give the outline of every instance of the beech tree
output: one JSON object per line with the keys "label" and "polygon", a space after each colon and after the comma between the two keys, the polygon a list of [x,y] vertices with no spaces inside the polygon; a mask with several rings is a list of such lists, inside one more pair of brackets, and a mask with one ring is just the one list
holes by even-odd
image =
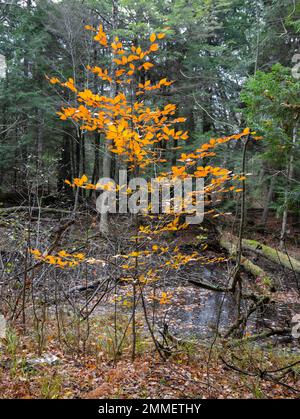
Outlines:
{"label": "beech tree", "polygon": [[[160,108],[148,105],[147,98],[155,91],[168,88],[175,82],[166,78],[153,82],[148,75],[154,66],[154,57],[159,48],[159,40],[166,38],[164,33],[150,34],[148,42],[144,48],[129,43],[116,37],[110,39],[101,25],[96,29],[90,25],[85,28],[92,32],[94,40],[104,48],[110,48],[113,64],[106,69],[96,66],[86,68],[108,84],[107,95],[101,95],[86,88],[82,91],[70,77],[67,81],[61,81],[56,77],[49,78],[50,84],[57,84],[72,91],[76,97],[75,106],[64,107],[57,113],[62,121],[70,119],[79,125],[81,132],[101,132],[105,137],[107,153],[116,155],[132,176],[142,176],[152,166],[158,167],[166,161],[161,155],[160,143],[174,141],[179,142],[188,141],[188,132],[179,129],[179,124],[185,122],[185,118],[175,116],[177,106],[169,102]],[[246,128],[242,133],[213,139],[199,147],[191,153],[180,153],[177,163],[170,172],[156,171],[158,180],[164,179],[169,182],[190,177],[197,179],[206,179],[206,183],[202,190],[191,190],[186,200],[181,196],[181,202],[175,204],[175,197],[170,196],[167,214],[151,214],[152,202],[145,208],[150,210],[150,215],[144,208],[135,212],[135,224],[134,233],[131,238],[133,249],[126,254],[116,255],[108,262],[113,263],[115,257],[125,261],[118,267],[123,271],[122,276],[132,284],[132,315],[130,319],[133,331],[132,356],[134,360],[136,349],[136,307],[140,301],[144,310],[145,319],[151,336],[160,355],[165,356],[149,321],[144,295],[144,288],[159,279],[166,266],[176,270],[191,261],[206,264],[212,261],[203,254],[206,244],[202,244],[201,251],[190,254],[183,253],[178,245],[166,244],[164,247],[158,239],[163,233],[181,231],[188,228],[188,223],[183,221],[182,217],[191,214],[191,205],[197,198],[197,194],[205,194],[207,204],[212,194],[221,193],[231,190],[237,193],[243,190],[236,186],[228,184],[232,181],[243,181],[245,176],[235,175],[225,168],[208,165],[200,165],[204,158],[215,156],[216,147],[227,142],[241,139],[250,135],[250,129]],[[83,262],[96,263],[102,260],[86,260],[83,254],[71,254],[63,250],[54,255],[44,254],[37,248],[31,251],[37,259],[62,268],[73,267]],[[112,185],[108,182],[88,183],[88,176],[84,175],[71,181],[66,180],[70,187],[94,190],[101,188],[105,190],[115,188],[121,193],[134,197],[134,191],[120,184]],[[160,297],[154,296],[162,304],[168,303],[171,299],[166,292],[162,292]],[[100,224],[102,233],[108,234],[106,220]],[[152,191],[152,184],[147,182],[147,193]],[[140,217],[145,217],[149,221],[140,222]],[[222,261],[222,258],[214,258],[213,262]],[[106,180],[110,173],[103,171]],[[157,260],[155,267],[149,260]],[[206,212],[213,214],[213,207]]]}

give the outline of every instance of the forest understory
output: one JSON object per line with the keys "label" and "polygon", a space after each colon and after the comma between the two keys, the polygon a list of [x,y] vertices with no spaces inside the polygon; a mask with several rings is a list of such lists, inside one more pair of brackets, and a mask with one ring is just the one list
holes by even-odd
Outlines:
{"label": "forest understory", "polygon": [[287,0],[1,0],[0,5],[0,399],[112,399],[138,399],[300,399],[300,1]]}
{"label": "forest understory", "polygon": [[[133,227],[133,218],[126,216],[111,216],[111,235],[103,238],[92,214],[82,206],[74,223],[60,214],[40,217],[29,216],[21,211],[5,213],[1,225],[1,256],[6,268],[2,281],[2,313],[10,314],[5,338],[1,340],[1,379],[0,392],[4,398],[298,398],[300,390],[299,340],[291,337],[291,318],[300,311],[299,292],[299,274],[250,251],[244,254],[271,276],[273,289],[269,291],[270,284],[242,268],[243,292],[267,297],[266,301],[248,316],[242,328],[229,331],[237,319],[236,294],[217,292],[199,287],[197,283],[209,283],[213,286],[224,287],[235,260],[220,244],[218,225],[233,225],[232,216],[226,215],[220,220],[189,227],[184,233],[168,232],[155,243],[162,247],[175,242],[185,254],[201,249],[203,239],[209,246],[202,252],[206,260],[192,262],[182,267],[168,266],[159,281],[144,288],[142,301],[137,302],[135,317],[135,358],[132,362],[132,284],[117,271],[118,267],[105,262],[112,256],[127,253],[131,246],[128,233]],[[41,241],[54,250],[53,243],[59,248],[71,248],[73,253],[83,252],[90,261],[98,261],[68,272],[32,261],[27,265],[25,295],[22,282],[22,267],[26,266],[26,257],[22,243],[28,239],[28,233],[32,242]],[[278,240],[271,227],[280,221],[271,215],[264,234],[255,225],[255,209],[250,226],[244,231],[246,236],[273,247]],[[144,309],[153,327],[156,339],[164,353],[164,360],[160,357],[147,328]],[[297,256],[296,229],[288,240],[287,248],[288,254]],[[248,313],[252,301],[245,299],[241,306],[241,316]],[[5,282],[5,274],[10,277],[9,283]]]}

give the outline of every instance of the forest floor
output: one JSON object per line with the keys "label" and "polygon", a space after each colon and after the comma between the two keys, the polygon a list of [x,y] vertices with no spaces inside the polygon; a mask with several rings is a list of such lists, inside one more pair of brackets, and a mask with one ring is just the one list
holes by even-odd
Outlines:
{"label": "forest floor", "polygon": [[[57,330],[54,307],[48,308],[45,331],[36,327],[33,313],[28,311],[26,330],[22,330],[20,318],[0,344],[0,398],[235,398],[298,398],[300,394],[300,375],[299,344],[291,336],[272,339],[256,344],[231,344],[231,340],[212,339],[220,306],[223,312],[217,332],[222,332],[235,318],[231,311],[234,306],[229,300],[222,300],[222,294],[196,288],[188,283],[189,278],[200,278],[221,285],[225,283],[230,262],[226,259],[223,263],[204,266],[191,265],[175,274],[166,270],[164,279],[158,286],[172,296],[172,304],[155,308],[156,321],[160,329],[167,319],[170,332],[181,339],[172,346],[172,353],[165,362],[159,358],[149,337],[138,336],[136,359],[131,361],[131,329],[126,335],[122,352],[116,356],[113,346],[113,316],[114,300],[103,300],[86,324],[79,331],[78,324],[65,309],[64,301],[61,306],[65,331]],[[260,313],[257,318],[250,319],[245,338],[268,327],[286,327],[299,309],[299,296],[296,290],[292,273],[272,265],[266,261],[255,259],[280,279],[281,286],[272,298],[273,303]],[[97,226],[86,232],[86,223],[84,219],[61,243],[62,248],[73,246],[77,249],[82,247],[92,256],[126,249],[126,228],[115,223],[117,241],[107,244],[95,237]],[[1,234],[3,240],[2,251],[5,257],[15,258],[15,264],[9,264],[8,277],[18,277],[23,259],[21,236],[25,230],[22,218],[14,224],[15,234],[11,233],[11,224],[4,225]],[[87,272],[78,270],[71,275],[61,272],[57,277],[67,293],[74,287],[86,284],[86,278],[92,281],[107,274],[107,267],[93,266]],[[49,299],[53,299],[54,286],[53,271],[36,270],[35,275],[37,298],[42,298],[46,286]],[[198,236],[202,229],[181,234],[179,243],[183,250],[190,252],[199,245]],[[126,283],[118,287],[120,306],[119,321],[123,328],[129,316],[126,306],[122,306],[123,300],[129,292]],[[50,226],[55,229],[55,220],[47,219],[39,226],[42,236],[41,241],[52,240]],[[275,247],[276,238],[269,234],[247,231],[248,236]],[[77,292],[71,299],[78,309],[85,306],[85,299],[91,294]],[[297,258],[297,246],[289,239],[288,246],[289,251]],[[246,288],[254,284],[253,278],[242,272]],[[216,251],[213,247],[207,252],[213,259]],[[92,308],[97,299],[96,294],[89,302]],[[37,355],[42,338],[42,355]],[[139,323],[140,330],[145,330],[145,325]],[[177,240],[176,235],[165,240]],[[89,337],[84,341],[84,335],[88,332]],[[277,223],[272,217],[270,222]],[[145,293],[146,303],[149,296]],[[63,335],[62,339],[58,339],[59,334]],[[32,298],[28,293],[28,302]],[[152,307],[150,299],[147,304]]]}
{"label": "forest floor", "polygon": [[[32,350],[30,339],[23,336],[18,343],[18,351],[12,352],[8,341],[4,344],[0,362],[0,398],[98,398],[122,398],[126,399],[137,398],[215,398],[219,399],[234,398],[298,398],[300,393],[300,368],[296,367],[285,369],[285,365],[289,365],[297,360],[296,355],[282,349],[251,347],[240,347],[230,353],[230,359],[224,359],[229,353],[225,347],[215,346],[211,352],[201,344],[188,348],[180,347],[167,361],[162,361],[150,347],[138,354],[133,363],[130,358],[130,353],[124,353],[118,361],[109,360],[104,352],[99,352],[96,358],[91,353],[79,354],[63,351],[55,340],[48,344],[47,353],[51,355],[50,361],[42,362]],[[279,376],[266,373],[275,370],[280,370]]]}

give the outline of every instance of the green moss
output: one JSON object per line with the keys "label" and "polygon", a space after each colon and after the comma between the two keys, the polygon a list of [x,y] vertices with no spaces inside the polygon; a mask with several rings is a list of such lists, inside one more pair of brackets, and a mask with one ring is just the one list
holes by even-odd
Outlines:
{"label": "green moss", "polygon": [[245,243],[247,243],[251,246],[253,246],[257,247],[262,245],[257,241],[248,239],[243,239],[244,244]]}
{"label": "green moss", "polygon": [[282,264],[285,267],[289,269],[293,269],[297,272],[300,272],[300,261],[299,261],[292,257],[289,257],[285,254],[281,252],[266,245],[260,243],[254,240],[244,239],[243,244],[244,247],[257,252],[273,262]]}

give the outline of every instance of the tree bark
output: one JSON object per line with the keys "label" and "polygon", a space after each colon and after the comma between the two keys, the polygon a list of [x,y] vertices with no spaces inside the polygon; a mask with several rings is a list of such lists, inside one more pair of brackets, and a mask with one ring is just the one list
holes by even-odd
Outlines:
{"label": "tree bark", "polygon": [[66,128],[63,135],[62,142],[61,155],[60,160],[58,164],[58,172],[57,187],[59,192],[65,191],[71,195],[71,189],[69,186],[66,188],[65,180],[72,181],[72,165],[71,158],[72,160],[71,149],[71,142],[70,129]]}
{"label": "tree bark", "polygon": [[296,142],[297,132],[297,124],[296,124],[293,129],[292,140],[292,145],[289,159],[287,167],[287,183],[285,192],[284,205],[284,210],[283,214],[281,231],[280,240],[280,249],[283,250],[284,248],[286,236],[287,228],[288,213],[289,205],[289,196],[291,189],[291,179],[293,178],[294,168],[294,147]]}
{"label": "tree bark", "polygon": [[[300,260],[294,258],[276,249],[274,249],[255,240],[243,239],[242,242],[242,249],[252,251],[257,254],[264,257],[272,262],[283,266],[286,268],[296,272],[296,273],[300,273]],[[238,240],[239,238],[227,232],[223,232],[225,233],[221,233],[220,240],[220,245],[224,248],[231,254],[235,254]],[[243,260],[249,260],[242,257],[241,263],[243,266]],[[246,270],[248,266],[244,266]],[[269,279],[268,275],[265,276]],[[249,266],[251,267],[251,263]]]}
{"label": "tree bark", "polygon": [[[103,159],[103,167],[102,174],[104,178],[111,178],[111,166],[112,158],[110,149],[110,145],[106,139],[105,144],[105,151]],[[100,222],[99,229],[102,234],[107,235],[109,232],[108,213],[106,212],[100,215]],[[112,33],[118,26],[118,4],[117,0],[113,0],[112,5]],[[116,93],[116,84],[114,79],[115,69],[116,65],[112,60],[111,73],[113,80],[111,84],[111,97],[115,97]]]}
{"label": "tree bark", "polygon": [[[268,285],[273,286],[273,279],[259,266],[255,264],[249,259],[241,255],[240,260],[240,264],[246,271],[250,273],[256,278],[260,278],[264,284]],[[220,246],[226,249],[231,256],[236,256],[237,252],[237,246],[239,241],[237,237],[226,232],[221,235],[220,240]],[[245,240],[246,239],[242,240],[241,248],[243,248]],[[233,287],[231,283],[229,287]]]}
{"label": "tree bark", "polygon": [[272,176],[269,183],[269,187],[266,199],[264,206],[261,222],[262,226],[264,226],[266,225],[269,209],[270,204],[272,200],[275,183],[275,176]]}

